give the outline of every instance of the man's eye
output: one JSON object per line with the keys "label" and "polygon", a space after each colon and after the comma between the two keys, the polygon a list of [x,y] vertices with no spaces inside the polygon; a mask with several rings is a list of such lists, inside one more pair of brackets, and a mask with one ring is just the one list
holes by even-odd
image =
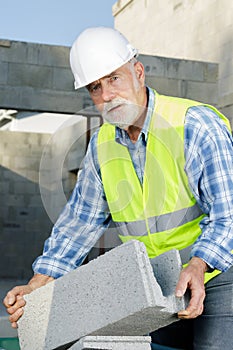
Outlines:
{"label": "man's eye", "polygon": [[118,76],[113,76],[109,79],[112,81],[114,81],[118,80]]}
{"label": "man's eye", "polygon": [[92,91],[95,91],[99,89],[97,88],[101,87],[98,85],[100,84],[96,85],[92,87]]}
{"label": "man's eye", "polygon": [[89,91],[89,92],[94,93],[99,90],[100,86],[100,84],[98,84],[90,86]]}

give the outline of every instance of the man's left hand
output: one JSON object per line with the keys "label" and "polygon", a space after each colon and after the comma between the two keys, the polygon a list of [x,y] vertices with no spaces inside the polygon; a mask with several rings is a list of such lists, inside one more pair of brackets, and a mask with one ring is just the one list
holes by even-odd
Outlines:
{"label": "man's left hand", "polygon": [[184,268],[181,272],[179,280],[176,287],[176,297],[182,297],[185,293],[188,288],[191,292],[191,296],[189,304],[186,309],[178,312],[178,317],[182,319],[190,319],[195,318],[202,314],[204,306],[203,304],[205,297],[204,274],[207,270],[207,264],[201,259],[197,257],[193,257],[190,261],[187,267]]}

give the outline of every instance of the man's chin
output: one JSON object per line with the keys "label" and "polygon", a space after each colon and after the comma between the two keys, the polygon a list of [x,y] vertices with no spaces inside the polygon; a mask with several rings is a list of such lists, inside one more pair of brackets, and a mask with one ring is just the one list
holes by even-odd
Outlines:
{"label": "man's chin", "polygon": [[106,119],[105,118],[105,122],[106,122],[121,129],[127,130],[129,126],[128,124],[120,123],[114,121],[110,121]]}
{"label": "man's chin", "polygon": [[128,130],[128,129],[130,125],[126,124],[128,125],[125,124],[113,123],[108,122],[110,121],[106,121],[107,123],[117,127],[120,129],[124,130]]}

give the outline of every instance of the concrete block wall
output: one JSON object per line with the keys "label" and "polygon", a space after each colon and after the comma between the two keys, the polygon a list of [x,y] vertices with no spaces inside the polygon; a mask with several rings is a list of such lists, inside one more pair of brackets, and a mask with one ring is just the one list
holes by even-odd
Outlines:
{"label": "concrete block wall", "polygon": [[218,91],[217,87],[218,71],[218,65],[213,63],[201,62],[177,59],[173,59],[164,57],[152,56],[140,54],[138,59],[144,64],[146,77],[146,83],[150,86],[156,89],[159,93],[167,95],[175,96],[184,98],[188,98],[212,104],[217,106]]}
{"label": "concrete block wall", "polygon": [[[204,1],[200,0],[191,1],[187,0],[158,0],[154,1],[146,0],[118,0],[113,7],[114,24],[116,28],[123,32],[139,51],[141,54],[161,56],[180,59],[200,61],[214,62],[219,64],[219,77],[217,105],[224,112],[231,121],[233,120],[233,58],[232,54],[233,50],[233,2],[226,0],[208,0]],[[209,98],[210,94],[206,96],[207,90],[203,89],[202,93],[204,98]]]}
{"label": "concrete block wall", "polygon": [[0,277],[15,278],[26,278],[32,275],[31,267],[31,263],[40,251],[42,247],[42,240],[48,236],[51,223],[44,208],[41,200],[39,184],[39,170],[40,160],[43,148],[48,141],[49,135],[45,134],[33,134],[20,132],[0,131],[0,187],[1,191],[0,212]]}
{"label": "concrete block wall", "polygon": [[75,113],[82,109],[87,105],[91,104],[89,96],[83,88],[79,92],[75,91],[73,85],[73,77],[70,69],[69,60],[69,47],[47,45],[5,40],[0,40],[0,106],[3,108],[12,108],[24,110],[55,111],[70,113]]}
{"label": "concrete block wall", "polygon": [[[166,298],[163,294],[161,287],[154,276],[151,264],[146,252],[144,244],[138,241],[130,241],[112,250],[56,280],[36,290],[25,297],[27,303],[24,309],[24,314],[19,323],[18,333],[22,350],[42,350],[60,348],[69,348],[76,341],[88,335],[101,336],[141,336],[178,320],[175,313],[185,307],[184,298],[178,299],[174,297],[174,287],[170,288]],[[172,285],[176,283],[181,267],[181,261],[178,255],[172,254],[172,260],[160,260],[159,268],[173,281]],[[174,275],[171,265],[178,272]]]}
{"label": "concrete block wall", "polygon": [[[75,91],[73,87],[73,79],[69,64],[69,48],[65,47],[9,41],[7,45],[0,38],[0,106],[3,108],[13,108],[27,110],[54,111],[69,113],[75,113],[80,112],[87,107],[93,105],[85,88]],[[163,93],[175,96],[198,98],[202,101],[216,104],[217,98],[216,80],[218,75],[218,69],[217,65],[191,61],[174,59],[169,58],[160,53],[157,58],[153,53],[148,56],[146,51],[137,46],[141,54],[140,58],[146,65],[146,70],[147,82]],[[134,5],[134,0],[128,3]],[[132,32],[136,32],[135,26]],[[127,29],[125,29],[126,34],[128,35]]]}
{"label": "concrete block wall", "polygon": [[55,134],[49,134],[9,131],[0,131],[0,189],[1,193],[0,210],[0,278],[9,278],[26,279],[32,276],[31,262],[42,252],[44,240],[49,236],[52,226],[66,203],[76,182],[76,175],[70,172],[79,168],[86,149],[86,117],[75,116],[57,130]]}

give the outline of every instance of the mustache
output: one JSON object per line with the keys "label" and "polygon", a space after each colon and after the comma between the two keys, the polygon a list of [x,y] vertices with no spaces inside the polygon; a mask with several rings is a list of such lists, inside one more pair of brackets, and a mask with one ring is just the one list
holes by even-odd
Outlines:
{"label": "mustache", "polygon": [[126,104],[128,105],[133,104],[131,102],[125,99],[119,99],[120,98],[107,102],[105,102],[103,106],[103,110],[102,113],[105,114],[112,110],[113,109],[120,106],[121,105],[126,105]]}

